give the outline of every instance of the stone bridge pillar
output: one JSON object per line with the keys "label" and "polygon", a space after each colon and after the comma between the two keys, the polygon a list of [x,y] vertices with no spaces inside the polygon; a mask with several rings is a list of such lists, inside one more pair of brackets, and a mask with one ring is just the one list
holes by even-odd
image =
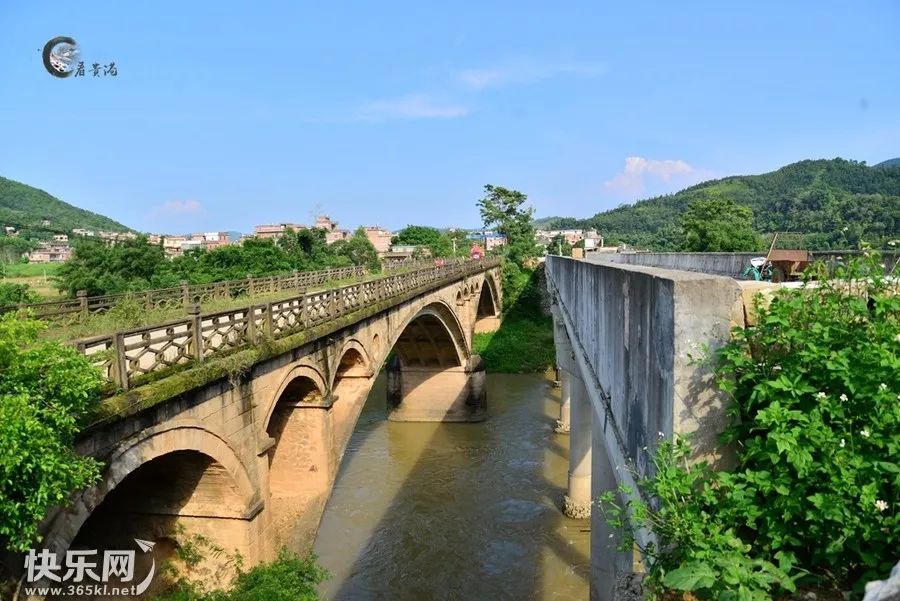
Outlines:
{"label": "stone bridge pillar", "polygon": [[465,366],[447,367],[425,367],[401,365],[399,358],[395,357],[388,366],[387,397],[388,419],[392,421],[423,422],[472,422],[483,421],[486,417],[486,386],[484,364],[479,355],[471,355]]}
{"label": "stone bridge pillar", "polygon": [[564,500],[564,511],[567,516],[576,519],[586,519],[590,517],[591,511],[592,422],[593,409],[583,381],[578,377],[570,377],[571,401],[570,443],[569,460],[568,490]]}

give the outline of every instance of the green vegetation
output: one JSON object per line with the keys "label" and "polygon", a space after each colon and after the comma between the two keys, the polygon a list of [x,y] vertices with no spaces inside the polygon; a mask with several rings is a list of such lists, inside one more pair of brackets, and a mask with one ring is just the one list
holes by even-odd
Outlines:
{"label": "green vegetation", "polygon": [[76,242],[72,258],[58,270],[59,288],[73,297],[78,290],[87,290],[89,295],[109,294],[178,286],[181,280],[196,284],[243,278],[288,273],[294,269],[304,271],[351,265],[364,265],[377,272],[377,253],[362,231],[357,231],[349,241],[326,245],[324,231],[319,229],[306,229],[289,233],[279,240],[250,238],[240,245],[232,245],[209,251],[201,249],[188,251],[182,256],[168,261],[161,246],[149,244],[144,236],[109,246],[100,241],[85,239]]}
{"label": "green vegetation", "polygon": [[25,284],[0,282],[0,306],[10,305],[24,303],[31,303],[38,302],[40,299],[37,294],[31,291],[30,287]]}
{"label": "green vegetation", "polygon": [[764,241],[753,229],[753,217],[751,209],[736,203],[730,198],[711,193],[706,196],[693,201],[681,218],[683,237],[683,249],[695,252],[728,252],[761,250],[764,246]]}
{"label": "green vegetation", "polygon": [[541,253],[534,242],[536,233],[533,217],[534,209],[530,207],[525,208],[521,207],[528,198],[524,193],[498,186],[486,185],[484,189],[486,195],[478,201],[481,216],[485,226],[494,227],[498,233],[506,237],[506,244],[501,248],[505,258],[521,266]]}
{"label": "green vegetation", "polygon": [[22,551],[30,547],[38,538],[37,526],[51,507],[65,504],[70,493],[95,482],[100,467],[94,459],[77,456],[72,448],[82,418],[92,411],[99,399],[101,385],[100,374],[73,348],[49,342],[38,342],[38,335],[43,326],[41,322],[11,313],[0,317],[0,446],[4,451],[0,456],[0,535],[10,549]]}
{"label": "green vegetation", "polygon": [[507,239],[507,244],[500,248],[503,254],[502,271],[503,304],[501,327],[494,332],[476,334],[473,341],[474,351],[483,357],[487,371],[513,373],[542,371],[555,364],[552,319],[543,313],[541,305],[543,268],[534,269],[534,259],[539,252],[535,239],[533,208],[522,206],[527,198],[524,193],[486,184],[485,195],[478,203],[485,226],[492,226]]}
{"label": "green vegetation", "polygon": [[674,194],[647,199],[599,213],[588,219],[552,218],[541,220],[544,227],[577,227],[596,228],[611,246],[623,242],[634,246],[666,251],[680,250],[684,248],[679,220],[693,202],[712,196],[729,199],[752,210],[754,230],[763,234],[785,231],[805,233],[804,243],[809,250],[845,248],[856,248],[863,240],[883,249],[889,240],[900,238],[900,166],[873,168],[856,161],[834,159],[797,162],[767,174],[729,177],[699,184]]}
{"label": "green vegetation", "polygon": [[22,255],[35,247],[35,243],[22,237],[5,235],[5,232],[0,232],[0,265],[18,263],[22,261]]}
{"label": "green vegetation", "polygon": [[[171,589],[156,597],[153,601],[319,601],[317,585],[329,577],[329,573],[317,564],[315,555],[301,556],[295,553],[282,549],[275,561],[256,565],[245,572],[239,567],[237,575],[229,588],[203,592],[201,585],[209,583],[195,580],[178,579]],[[180,559],[192,570],[201,560],[201,556],[188,554],[180,548]]]}
{"label": "green vegetation", "polygon": [[51,276],[55,276],[63,263],[33,263],[17,262],[6,265],[0,265],[3,277],[10,278],[19,278]]}
{"label": "green vegetation", "polygon": [[[573,246],[566,241],[565,236],[558,234],[550,240],[547,246],[547,253],[552,255],[565,256],[572,256],[572,252]],[[582,247],[583,247],[583,241],[579,241]]]}
{"label": "green vegetation", "polygon": [[127,227],[106,217],[70,205],[39,189],[15,181],[0,177],[0,226],[14,226],[20,233],[20,238],[46,239],[57,233],[70,234],[72,229],[80,228],[118,232],[130,231]]}
{"label": "green vegetation", "polygon": [[[187,534],[183,526],[177,526],[171,534],[176,543],[174,556],[164,563],[161,572],[168,584],[162,594],[155,596],[153,601],[295,601],[318,601],[317,585],[329,577],[329,573],[317,564],[315,555],[310,554],[304,557],[282,548],[274,562],[259,564],[245,571],[243,567],[243,558],[238,554],[229,553],[204,536],[197,534]],[[210,582],[222,582],[233,569],[237,573],[227,588],[210,588]],[[214,558],[212,563],[205,561],[209,557]]]}
{"label": "green vegetation", "polygon": [[768,307],[757,301],[758,324],[754,327],[734,330],[734,339],[717,354],[718,385],[732,396],[732,424],[721,440],[735,449],[735,466],[727,471],[712,472],[705,463],[689,464],[690,445],[683,439],[661,445],[655,463],[655,475],[643,484],[645,496],[655,499],[653,504],[631,503],[626,512],[611,493],[600,499],[615,526],[623,526],[630,511],[632,527],[650,527],[659,537],[659,546],[643,549],[651,561],[650,584],[658,594],[666,589],[690,591],[700,599],[768,599],[799,586],[822,586],[842,590],[886,574],[896,559],[895,550],[900,547],[900,439],[896,436],[900,425],[900,357],[896,352],[900,329],[900,298],[896,284],[884,278],[877,253],[867,252],[868,257],[837,268],[829,280],[824,265],[816,265],[806,279],[818,281],[817,287],[780,291]]}
{"label": "green vegetation", "polygon": [[497,331],[476,334],[473,341],[474,351],[481,355],[489,372],[506,373],[519,373],[543,371],[555,364],[555,352],[551,317],[544,315],[541,308],[543,267],[536,269],[523,269],[508,260],[502,264],[503,300],[503,312],[501,325]]}
{"label": "green vegetation", "polygon": [[[336,242],[330,250],[335,256],[331,259],[323,252],[319,261],[320,268],[341,266],[350,264],[364,266],[372,273],[378,273],[380,269],[380,263],[376,249],[368,238],[364,228],[359,227],[350,239]],[[324,233],[322,239],[324,243]]]}

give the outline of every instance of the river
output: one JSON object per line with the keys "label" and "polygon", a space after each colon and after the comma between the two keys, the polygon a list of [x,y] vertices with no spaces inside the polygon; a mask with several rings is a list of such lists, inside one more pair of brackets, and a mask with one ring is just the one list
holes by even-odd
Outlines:
{"label": "river", "polygon": [[566,484],[568,437],[552,432],[559,409],[559,392],[544,375],[488,375],[489,419],[479,424],[398,423],[385,421],[385,378],[380,376],[369,396],[344,457],[314,545],[320,561],[333,575],[321,586],[322,598],[335,601],[415,601],[582,600],[588,598],[589,522],[566,519],[559,509]]}

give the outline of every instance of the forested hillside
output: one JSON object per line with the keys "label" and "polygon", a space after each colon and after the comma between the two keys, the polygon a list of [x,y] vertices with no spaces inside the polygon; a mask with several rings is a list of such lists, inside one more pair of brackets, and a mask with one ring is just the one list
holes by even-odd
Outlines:
{"label": "forested hillside", "polygon": [[[129,231],[127,227],[113,220],[98,214],[75,207],[58,199],[44,191],[0,176],[0,226],[12,226],[21,231],[24,238],[46,238],[55,233],[68,233],[75,228],[82,228],[109,231]],[[50,221],[48,225],[44,225],[44,220]]]}
{"label": "forested hillside", "polygon": [[791,164],[768,174],[730,177],[702,183],[674,194],[647,199],[597,214],[588,219],[554,218],[541,221],[552,227],[589,227],[598,229],[608,244],[624,243],[659,250],[679,250],[682,242],[680,219],[691,203],[698,200],[723,196],[752,209],[754,229],[763,234],[778,232],[799,232],[804,234],[804,242],[809,249],[822,249],[856,247],[861,240],[880,248],[892,239],[900,238],[900,166],[869,167],[863,163],[839,159],[829,160],[809,160]]}

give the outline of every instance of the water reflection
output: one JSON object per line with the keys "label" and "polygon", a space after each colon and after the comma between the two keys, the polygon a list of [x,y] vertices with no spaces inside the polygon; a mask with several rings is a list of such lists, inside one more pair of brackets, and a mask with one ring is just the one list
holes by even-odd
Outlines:
{"label": "water reflection", "polygon": [[586,599],[589,543],[588,523],[565,519],[558,508],[566,480],[568,439],[552,431],[559,408],[558,393],[542,375],[490,375],[487,380],[491,417],[481,424],[394,423],[384,420],[384,378],[375,385],[350,442],[322,522],[315,548],[322,564],[333,573],[333,578],[321,587],[325,600],[553,600]]}

